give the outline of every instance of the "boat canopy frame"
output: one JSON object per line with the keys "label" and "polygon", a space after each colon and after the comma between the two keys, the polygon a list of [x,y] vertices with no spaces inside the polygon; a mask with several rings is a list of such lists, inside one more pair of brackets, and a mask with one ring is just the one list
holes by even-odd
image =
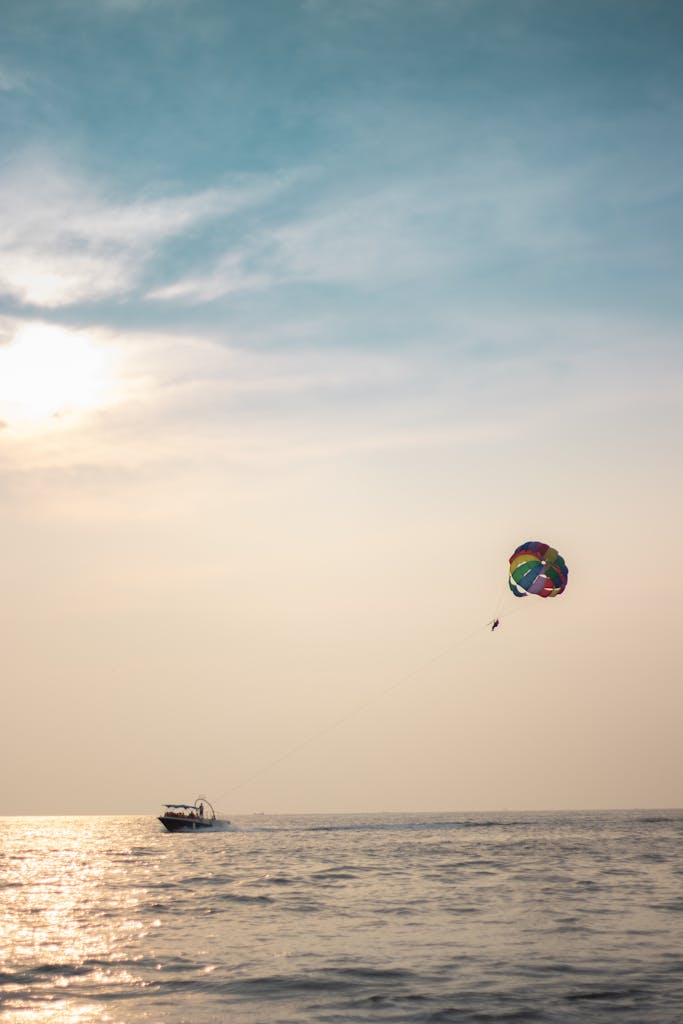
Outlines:
{"label": "boat canopy frame", "polygon": [[[199,813],[199,809],[200,803],[204,808],[204,812],[201,817],[215,820],[217,816],[214,807],[206,797],[201,795],[196,798],[195,804],[175,803],[164,803],[163,806],[168,809],[175,810],[180,810]],[[207,809],[210,813],[206,813]]]}

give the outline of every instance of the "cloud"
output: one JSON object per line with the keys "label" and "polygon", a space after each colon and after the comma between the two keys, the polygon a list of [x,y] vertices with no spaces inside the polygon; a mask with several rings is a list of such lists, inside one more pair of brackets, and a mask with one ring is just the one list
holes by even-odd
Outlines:
{"label": "cloud", "polygon": [[571,213],[575,199],[570,177],[562,171],[532,172],[523,162],[498,155],[492,166],[477,164],[452,166],[448,172],[420,174],[409,180],[380,183],[365,179],[352,185],[324,175],[308,195],[300,196],[298,208],[285,219],[281,216],[248,235],[199,272],[195,270],[149,292],[148,298],[198,303],[241,292],[295,284],[334,285],[366,290],[410,284],[415,291],[441,277],[459,281],[512,258],[532,264],[579,251],[591,242],[573,223]]}
{"label": "cloud", "polygon": [[191,303],[207,302],[233,293],[264,289],[273,284],[275,279],[272,274],[264,272],[251,272],[244,267],[244,255],[237,252],[228,252],[206,273],[187,276],[170,285],[154,289],[147,294],[148,298],[156,300],[185,300]]}
{"label": "cloud", "polygon": [[282,187],[282,182],[276,178],[244,180],[199,192],[163,197],[146,197],[118,202],[103,195],[96,185],[35,158],[7,169],[0,179],[0,290],[22,303],[50,309],[122,295],[136,287],[146,266],[162,244],[205,222],[230,216],[245,208],[262,202]]}
{"label": "cloud", "polygon": [[[265,470],[379,452],[476,451],[485,446],[512,446],[523,452],[556,436],[571,440],[594,437],[597,424],[628,433],[634,408],[639,410],[638,425],[655,416],[675,416],[680,406],[683,380],[677,336],[649,330],[650,348],[642,351],[643,326],[577,316],[559,324],[551,316],[463,317],[451,323],[452,343],[384,352],[318,344],[315,322],[276,324],[259,349],[245,348],[242,337],[160,333],[131,333],[91,327],[85,332],[95,345],[114,352],[119,375],[116,404],[94,408],[78,421],[48,420],[23,436],[3,429],[0,462],[6,472],[97,466],[104,470],[176,474],[195,463],[221,471]],[[553,333],[552,354],[545,341]],[[615,346],[623,357],[615,361]]]}
{"label": "cloud", "polygon": [[419,189],[409,185],[375,189],[355,196],[339,196],[333,193],[318,201],[302,202],[299,214],[282,225],[276,222],[243,240],[240,247],[225,252],[217,262],[200,273],[188,274],[169,285],[152,290],[147,297],[192,302],[210,301],[237,292],[298,283],[338,283],[366,288],[425,275],[433,263],[435,254],[430,248],[430,240],[424,229],[423,218],[434,214],[433,201],[426,199]]}
{"label": "cloud", "polygon": [[429,215],[431,203],[416,189],[408,186],[389,188],[334,204],[334,208],[274,231],[271,237],[273,260],[283,277],[318,282],[343,282],[363,285],[378,283],[388,279],[406,278],[425,273],[434,256],[424,232],[421,218]]}
{"label": "cloud", "polygon": [[[100,349],[115,349],[120,376],[117,386],[117,404],[93,409],[78,421],[46,420],[31,425],[31,432],[3,432],[6,441],[0,445],[0,464],[8,471],[44,470],[93,465],[131,470],[166,466],[166,471],[198,461],[216,466],[271,467],[322,459],[347,452],[441,443],[438,438],[463,432],[459,425],[452,431],[428,420],[414,429],[404,416],[415,374],[414,362],[405,356],[340,349],[318,349],[306,339],[298,349],[251,351],[235,343],[220,344],[197,336],[132,334],[89,328],[87,334]],[[302,335],[310,334],[311,325],[303,325]]]}

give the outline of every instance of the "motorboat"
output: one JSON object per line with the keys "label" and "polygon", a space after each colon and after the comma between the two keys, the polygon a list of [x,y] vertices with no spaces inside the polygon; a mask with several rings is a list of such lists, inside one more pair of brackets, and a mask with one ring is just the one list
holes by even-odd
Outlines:
{"label": "motorboat", "polygon": [[169,832],[221,831],[230,826],[230,822],[226,819],[218,818],[212,805],[205,797],[201,796],[196,799],[195,804],[163,804],[164,812],[158,816],[159,820]]}

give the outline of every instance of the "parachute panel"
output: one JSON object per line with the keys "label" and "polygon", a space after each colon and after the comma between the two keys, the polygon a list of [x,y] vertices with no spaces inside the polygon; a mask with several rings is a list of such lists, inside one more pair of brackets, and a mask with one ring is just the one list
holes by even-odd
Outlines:
{"label": "parachute panel", "polygon": [[565,561],[554,547],[539,541],[524,541],[512,554],[509,559],[510,568],[509,587],[515,596],[522,597],[531,594],[545,598],[559,595],[565,590],[568,580],[568,569]]}

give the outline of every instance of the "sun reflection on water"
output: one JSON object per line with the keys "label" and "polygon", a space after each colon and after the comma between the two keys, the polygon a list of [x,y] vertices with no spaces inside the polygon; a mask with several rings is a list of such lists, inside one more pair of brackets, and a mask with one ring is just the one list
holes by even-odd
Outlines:
{"label": "sun reflection on water", "polygon": [[[103,819],[6,819],[0,826],[0,862],[1,896],[0,961],[4,966],[0,995],[4,1001],[3,1019],[34,1022],[58,1021],[62,1024],[113,1021],[102,1000],[92,1001],[92,994],[143,988],[147,983],[134,969],[140,951],[132,946],[147,928],[140,919],[139,906],[144,890],[133,890],[125,878],[126,850]],[[119,846],[112,857],[112,845]]]}

